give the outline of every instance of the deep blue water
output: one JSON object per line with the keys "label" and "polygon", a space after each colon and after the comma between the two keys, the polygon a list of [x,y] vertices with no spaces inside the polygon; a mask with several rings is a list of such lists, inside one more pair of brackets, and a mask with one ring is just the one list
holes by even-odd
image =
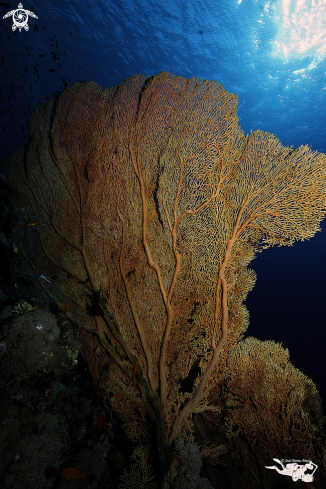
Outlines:
{"label": "deep blue water", "polygon": [[[238,94],[240,124],[245,132],[260,129],[273,133],[286,145],[296,146],[307,144],[314,150],[326,152],[326,62],[326,0],[285,0],[281,1],[241,0],[194,1],[189,0],[129,1],[41,1],[23,3],[24,9],[33,10],[39,19],[29,17],[29,31],[12,31],[12,17],[1,20],[0,41],[0,165],[16,147],[27,141],[28,132],[27,123],[29,115],[37,105],[64,89],[64,82],[70,85],[78,81],[95,80],[102,88],[115,85],[136,72],[150,76],[164,70],[187,78],[194,77],[218,81],[229,91]],[[311,240],[288,248],[274,248],[265,251],[251,263],[258,275],[257,283],[246,302],[250,315],[248,334],[263,339],[274,339],[290,349],[292,363],[315,381],[320,392],[326,401],[325,371],[326,367],[326,240],[324,231]],[[18,6],[10,0],[10,8],[0,8],[1,17]]]}

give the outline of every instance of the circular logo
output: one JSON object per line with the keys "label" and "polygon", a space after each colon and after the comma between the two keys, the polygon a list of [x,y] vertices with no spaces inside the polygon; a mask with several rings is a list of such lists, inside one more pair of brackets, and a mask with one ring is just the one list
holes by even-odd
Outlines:
{"label": "circular logo", "polygon": [[23,9],[16,9],[13,15],[13,20],[15,27],[21,29],[26,27],[28,20],[28,16],[27,12]]}

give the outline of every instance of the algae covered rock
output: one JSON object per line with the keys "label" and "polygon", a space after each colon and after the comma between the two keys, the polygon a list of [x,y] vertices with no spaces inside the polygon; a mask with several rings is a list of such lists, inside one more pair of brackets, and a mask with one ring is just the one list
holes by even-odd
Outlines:
{"label": "algae covered rock", "polygon": [[[9,419],[2,429],[2,436],[0,436],[0,446],[1,468],[4,469],[1,485],[2,489],[8,489],[12,488],[19,489],[31,488],[38,489],[51,489],[59,471],[63,447],[67,448],[69,441],[69,430],[66,422],[63,416],[58,413],[54,415],[50,413],[40,413],[35,417],[30,415],[27,419]],[[45,474],[47,468],[53,464],[57,465],[51,476],[47,479]],[[27,421],[30,427],[29,432],[26,427]],[[24,431],[24,436],[21,435],[23,429]]]}
{"label": "algae covered rock", "polygon": [[16,377],[21,378],[29,377],[39,369],[45,372],[49,372],[60,367],[72,367],[76,362],[77,355],[79,350],[77,342],[73,339],[68,346],[66,341],[60,340],[60,329],[55,318],[47,312],[41,309],[37,309],[26,314],[14,316],[11,321],[4,326],[2,333],[0,360],[2,375],[6,378]]}
{"label": "algae covered rock", "polygon": [[202,466],[202,461],[199,447],[194,442],[186,441],[179,437],[175,442],[175,446],[177,454],[177,457],[180,463],[177,469],[179,474],[174,481],[173,485],[173,489],[214,489],[208,479],[200,477],[200,474]]}

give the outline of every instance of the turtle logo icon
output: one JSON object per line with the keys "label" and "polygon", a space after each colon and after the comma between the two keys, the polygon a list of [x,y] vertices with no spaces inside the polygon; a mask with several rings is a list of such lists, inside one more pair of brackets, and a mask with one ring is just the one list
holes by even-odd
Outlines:
{"label": "turtle logo icon", "polygon": [[30,16],[37,19],[39,18],[32,12],[28,10],[23,9],[23,6],[20,2],[18,5],[18,9],[10,11],[3,16],[3,19],[7,18],[11,16],[12,16],[13,20],[12,30],[14,31],[18,28],[20,33],[22,28],[24,28],[26,32],[27,31],[29,30],[28,21],[28,17]]}

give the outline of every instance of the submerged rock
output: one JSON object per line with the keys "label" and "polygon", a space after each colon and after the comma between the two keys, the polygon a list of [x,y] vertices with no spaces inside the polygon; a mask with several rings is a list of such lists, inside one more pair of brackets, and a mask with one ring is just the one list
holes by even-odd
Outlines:
{"label": "submerged rock", "polygon": [[2,336],[0,354],[0,364],[3,378],[25,378],[30,376],[35,373],[39,369],[44,372],[49,372],[59,370],[63,368],[67,370],[73,366],[77,361],[77,357],[80,347],[78,343],[71,334],[69,339],[61,337],[60,329],[54,316],[42,309],[38,309],[25,314],[12,317],[2,329]]}

